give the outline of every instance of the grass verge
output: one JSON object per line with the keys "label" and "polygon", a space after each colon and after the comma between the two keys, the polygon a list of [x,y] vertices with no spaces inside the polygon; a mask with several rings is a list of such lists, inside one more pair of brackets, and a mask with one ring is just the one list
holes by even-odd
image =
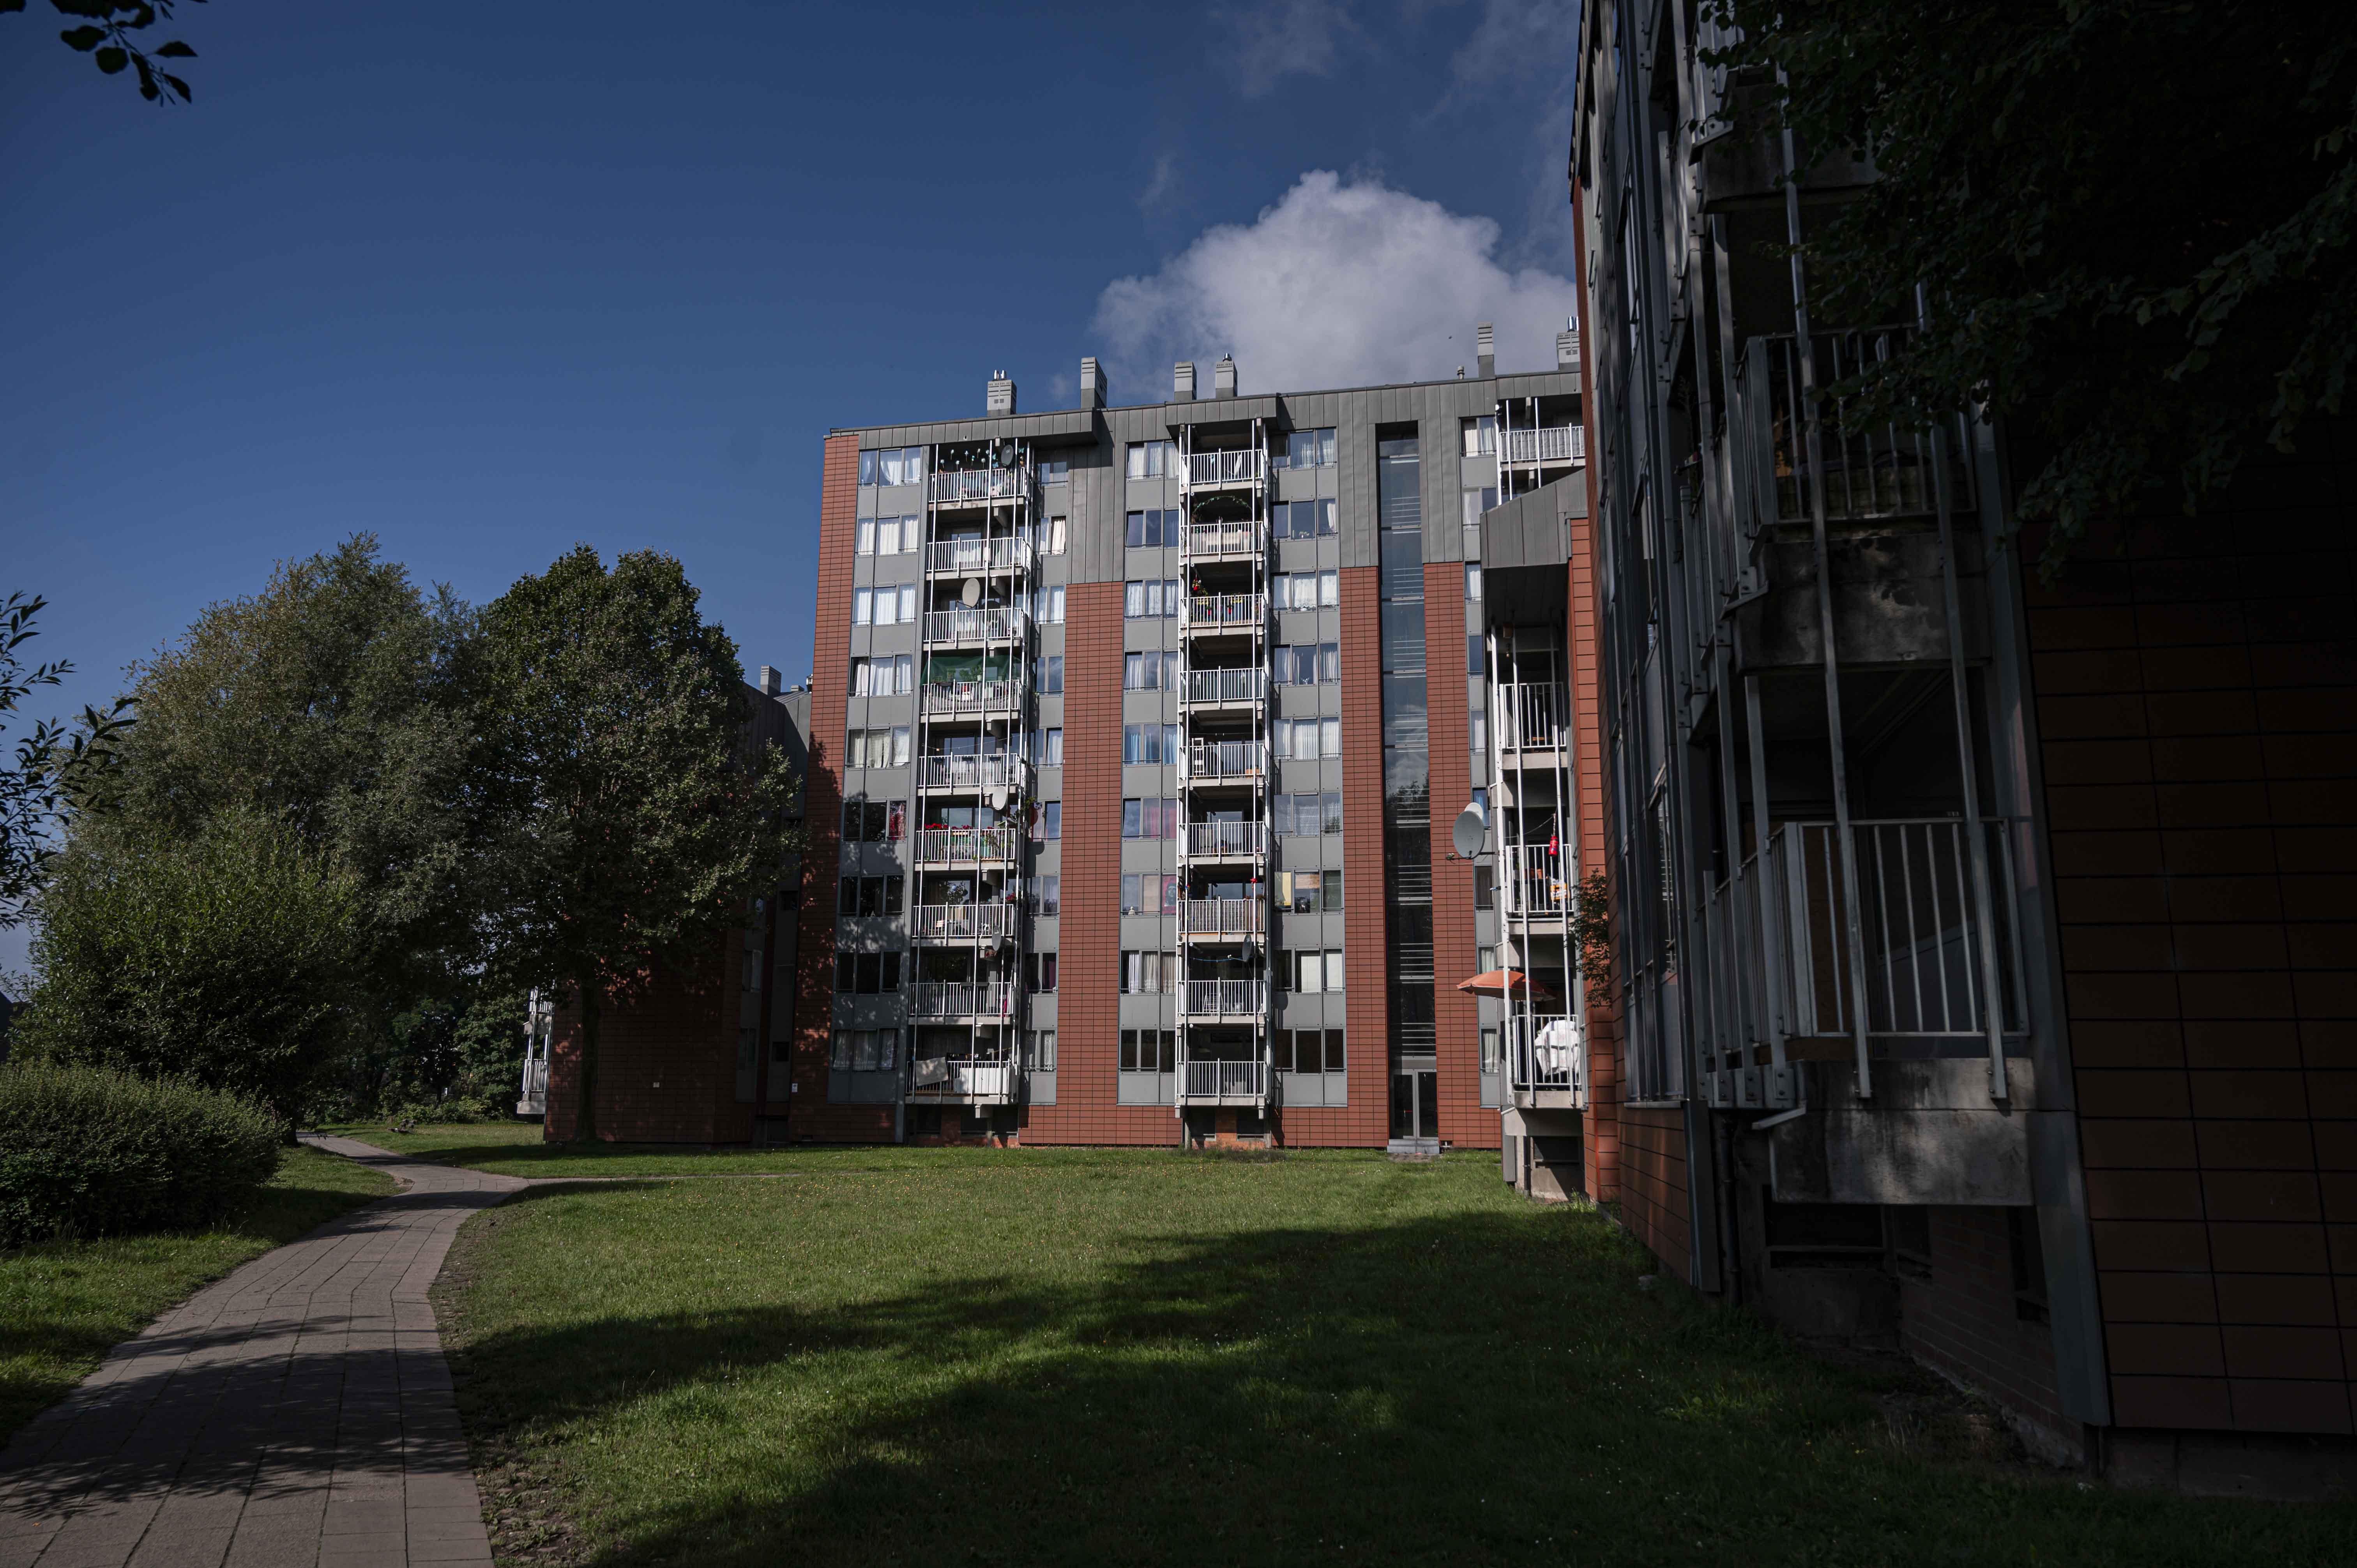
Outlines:
{"label": "grass verge", "polygon": [[319,1131],[353,1138],[411,1158],[531,1178],[565,1176],[708,1176],[897,1171],[927,1168],[937,1163],[933,1150],[908,1146],[874,1145],[842,1147],[795,1145],[770,1149],[635,1144],[548,1144],[538,1122],[422,1124],[406,1133],[393,1132],[382,1120],[327,1125]]}
{"label": "grass verge", "polygon": [[111,1349],[209,1281],[357,1206],[396,1190],[397,1184],[378,1171],[308,1148],[288,1150],[277,1172],[238,1215],[210,1231],[44,1242],[0,1255],[0,1441],[71,1389]]}
{"label": "grass verge", "polygon": [[1655,1262],[1595,1212],[1530,1206],[1504,1191],[1486,1156],[1405,1165],[1362,1155],[1301,1155],[1256,1163],[1156,1152],[920,1150],[905,1165],[799,1165],[802,1179],[558,1188],[526,1194],[469,1223],[436,1291],[499,1556],[507,1563],[1558,1563],[2310,1564],[2342,1559],[2357,1513],[2124,1494],[1988,1460],[1984,1444],[1940,1441],[1923,1380],[1903,1369],[1835,1365],[1795,1353],[1762,1326],[1635,1283]]}

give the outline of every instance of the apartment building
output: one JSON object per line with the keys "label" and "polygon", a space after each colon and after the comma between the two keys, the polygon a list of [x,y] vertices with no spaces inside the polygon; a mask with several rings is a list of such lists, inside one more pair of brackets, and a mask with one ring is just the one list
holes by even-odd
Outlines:
{"label": "apartment building", "polygon": [[1571,172],[1594,394],[1587,485],[1601,727],[1595,864],[1610,880],[1615,967],[1608,994],[1591,995],[1590,1184],[1680,1278],[1815,1334],[1887,1338],[1998,1401],[2034,1447],[2121,1477],[2212,1491],[2289,1495],[2349,1486],[2357,1320],[2357,968],[2347,917],[2356,810],[2347,432],[2296,460],[2266,458],[2201,519],[2158,518],[2091,542],[2054,585],[2040,583],[2013,529],[2007,433],[1961,419],[1925,430],[1865,426],[1825,392],[1864,359],[1901,349],[1910,325],[1813,318],[1804,272],[1777,252],[1871,171],[1731,132],[1707,27],[1688,5],[1600,0],[1585,14]]}
{"label": "apartment building", "polygon": [[[788,1089],[770,1108],[796,1140],[964,1139],[1158,1144],[1214,1139],[1422,1149],[1498,1146],[1516,996],[1458,989],[1512,959],[1553,958],[1555,1010],[1566,1010],[1560,928],[1526,906],[1561,888],[1546,857],[1569,854],[1555,814],[1564,726],[1562,541],[1553,541],[1556,588],[1499,625],[1484,591],[1483,515],[1519,497],[1561,493],[1584,459],[1575,336],[1525,347],[1548,371],[1499,374],[1484,326],[1477,361],[1451,381],[1333,392],[1250,394],[1232,360],[1176,366],[1168,396],[1120,406],[1093,359],[1081,364],[1081,407],[1027,415],[1006,376],[990,379],[982,416],[834,432],[825,440],[812,703],[811,872],[801,889],[794,1034],[772,1045]],[[1504,882],[1490,840],[1460,855],[1450,827],[1469,808],[1522,854]],[[1521,806],[1492,811],[1501,768],[1529,762]]]}

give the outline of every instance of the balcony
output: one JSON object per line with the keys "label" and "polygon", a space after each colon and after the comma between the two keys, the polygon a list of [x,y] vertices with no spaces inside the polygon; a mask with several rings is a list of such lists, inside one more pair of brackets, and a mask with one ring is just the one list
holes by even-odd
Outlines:
{"label": "balcony", "polygon": [[1187,631],[1252,633],[1265,629],[1267,613],[1265,594],[1193,596],[1187,600],[1181,628]]}
{"label": "balcony", "polygon": [[1008,571],[1029,571],[1034,564],[1030,540],[1001,534],[988,537],[958,538],[935,542],[926,548],[925,569],[931,574],[964,575]]}
{"label": "balcony", "polygon": [[1586,459],[1584,425],[1569,425],[1514,430],[1501,433],[1505,461],[1511,464],[1530,465],[1584,463]]}
{"label": "balcony", "polygon": [[922,829],[914,835],[916,864],[924,866],[952,866],[975,865],[1004,865],[1017,859],[1024,838],[1019,828],[1010,824],[983,828],[968,827],[938,827]]}
{"label": "balcony", "polygon": [[1187,778],[1193,781],[1258,779],[1265,770],[1265,746],[1258,741],[1218,741],[1196,740],[1191,743],[1188,758]]}
{"label": "balcony", "polygon": [[977,716],[986,714],[1012,714],[1020,708],[1026,689],[1018,682],[1000,679],[926,683],[921,690],[921,712],[930,716]]}
{"label": "balcony", "polygon": [[1506,1075],[1513,1105],[1518,1109],[1582,1109],[1586,1103],[1585,1049],[1578,1021],[1559,1016],[1522,1015],[1508,1019],[1505,1031]]}
{"label": "balcony", "polygon": [[1188,458],[1188,483],[1194,488],[1219,488],[1254,484],[1264,478],[1265,474],[1265,456],[1259,448],[1243,450],[1191,453]]}
{"label": "balcony", "polygon": [[1247,521],[1190,522],[1184,525],[1181,535],[1182,559],[1192,560],[1254,557],[1261,554],[1265,549],[1265,525],[1260,521]]}
{"label": "balcony", "polygon": [[1554,684],[1527,682],[1501,685],[1497,690],[1498,741],[1504,751],[1555,750],[1567,746],[1568,704],[1564,688]]}
{"label": "balcony", "polygon": [[931,499],[940,505],[978,505],[994,501],[1028,500],[1033,498],[1033,471],[1028,467],[940,471],[932,476],[930,488]]}
{"label": "balcony", "polygon": [[1178,1009],[1179,1016],[1206,1019],[1252,1019],[1265,1015],[1267,989],[1265,982],[1231,980],[1189,980],[1179,983]]}
{"label": "balcony", "polygon": [[[1914,431],[1893,424],[1872,425],[1850,418],[1846,400],[1824,396],[1830,388],[1903,352],[1906,328],[1816,334],[1810,340],[1808,370],[1819,398],[1818,458],[1822,473],[1810,470],[1801,346],[1792,334],[1750,338],[1739,360],[1729,418],[1736,453],[1739,506],[1749,514],[1746,533],[1761,523],[1810,521],[1820,493],[1829,522],[1931,515],[1935,511],[1933,453],[1947,426]],[[1971,465],[1952,460],[1948,466],[1952,507],[1970,507]]]}
{"label": "balcony", "polygon": [[1018,794],[1028,789],[1028,768],[1023,760],[1008,754],[990,755],[928,756],[918,760],[917,786],[921,791],[974,792],[1000,788]]}
{"label": "balcony", "polygon": [[1258,822],[1211,822],[1186,823],[1186,852],[1189,859],[1220,860],[1256,859],[1265,853],[1265,824]]}
{"label": "balcony", "polygon": [[927,612],[921,619],[924,642],[932,645],[976,645],[1018,641],[1028,637],[1031,620],[1027,611],[1016,607],[996,607]]}
{"label": "balcony", "polygon": [[1183,1103],[1225,1105],[1258,1105],[1268,1098],[1269,1078],[1266,1063],[1255,1060],[1189,1060],[1182,1063],[1177,1092]]}
{"label": "balcony", "polygon": [[1004,1019],[1012,1017],[1017,987],[1006,982],[956,983],[920,983],[913,987],[912,1015],[921,1019]]}
{"label": "balcony", "polygon": [[1259,666],[1190,670],[1184,672],[1186,677],[1182,691],[1184,700],[1190,704],[1248,704],[1265,701],[1267,690],[1267,671]]}
{"label": "balcony", "polygon": [[1575,897],[1568,857],[1542,844],[1501,849],[1497,855],[1497,895],[1501,914],[1538,919],[1561,918],[1571,912]]}
{"label": "balcony", "polygon": [[1181,937],[1207,937],[1236,940],[1263,937],[1265,929],[1265,901],[1258,898],[1187,899],[1178,904],[1179,928]]}
{"label": "balcony", "polygon": [[1006,937],[1015,927],[1015,912],[1009,905],[995,902],[944,905],[918,905],[911,909],[910,928],[913,937],[921,941],[942,941],[993,940]]}
{"label": "balcony", "polygon": [[1007,1104],[1015,1102],[1019,1084],[1019,1069],[1015,1062],[996,1058],[928,1058],[912,1060],[909,1098],[911,1102],[942,1103]]}

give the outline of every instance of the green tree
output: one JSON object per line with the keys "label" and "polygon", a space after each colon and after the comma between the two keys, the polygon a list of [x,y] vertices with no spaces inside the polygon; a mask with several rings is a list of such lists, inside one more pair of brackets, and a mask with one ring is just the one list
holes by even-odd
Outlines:
{"label": "green tree", "polygon": [[[0,929],[20,924],[57,849],[57,835],[77,793],[95,783],[130,723],[124,699],[105,714],[86,706],[81,730],[70,736],[57,721],[40,720],[17,738],[13,768],[0,768]],[[0,731],[35,688],[58,685],[73,666],[64,659],[27,667],[22,646],[38,634],[32,626],[47,601],[12,592],[0,606]]]}
{"label": "green tree", "polygon": [[[91,54],[102,73],[112,75],[132,69],[143,97],[151,102],[192,101],[188,83],[155,63],[159,60],[195,58],[196,51],[182,40],[171,39],[147,49],[139,35],[158,21],[171,19],[177,0],[133,0],[126,4],[110,0],[49,0],[54,10],[66,16],[82,18],[82,25],[63,30],[59,39],[76,51]],[[25,11],[27,0],[0,0],[0,14]]]}
{"label": "green tree", "polygon": [[1729,67],[1740,134],[1770,134],[1788,124],[1801,149],[1844,149],[1871,157],[1876,181],[1805,236],[1804,249],[1816,325],[1915,321],[1921,286],[1927,324],[1901,353],[1846,385],[1861,420],[1982,410],[2025,437],[2020,515],[2051,524],[2050,568],[2093,521],[2144,510],[2155,487],[2173,487],[2187,512],[2226,485],[2256,443],[2288,451],[2316,413],[2340,413],[2357,354],[2357,6],[2265,5],[2255,0],[1705,0],[1704,15],[1741,30],[1740,41],[1711,57]]}
{"label": "green tree", "polygon": [[647,551],[620,556],[609,574],[594,550],[582,545],[555,562],[544,575],[523,577],[485,611],[481,674],[484,727],[503,824],[491,842],[507,889],[490,917],[499,974],[516,987],[536,986],[568,994],[579,1014],[581,1040],[578,1139],[596,1138],[601,1012],[605,1000],[639,992],[657,965],[688,970],[710,959],[718,936],[743,922],[746,901],[771,886],[790,843],[781,814],[792,784],[779,749],[745,744],[747,704],[736,647],[722,629],[701,619],[697,594],[673,558]]}
{"label": "green tree", "polygon": [[151,1077],[188,1077],[264,1105],[290,1132],[344,1047],[353,1022],[352,962],[359,904],[353,879],[312,855],[298,834],[256,812],[224,811],[192,836],[158,832],[79,839],[59,856],[38,907],[41,926],[32,950],[38,987],[13,1036],[16,1047],[37,1058],[118,1069]]}

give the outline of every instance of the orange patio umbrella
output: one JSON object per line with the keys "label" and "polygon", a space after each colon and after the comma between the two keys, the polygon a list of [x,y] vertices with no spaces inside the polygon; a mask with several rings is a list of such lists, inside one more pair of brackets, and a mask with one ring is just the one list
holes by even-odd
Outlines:
{"label": "orange patio umbrella", "polygon": [[1552,999],[1555,994],[1550,987],[1536,982],[1520,970],[1500,969],[1484,972],[1458,983],[1457,990],[1476,994],[1503,998],[1518,988],[1526,996],[1543,996]]}

